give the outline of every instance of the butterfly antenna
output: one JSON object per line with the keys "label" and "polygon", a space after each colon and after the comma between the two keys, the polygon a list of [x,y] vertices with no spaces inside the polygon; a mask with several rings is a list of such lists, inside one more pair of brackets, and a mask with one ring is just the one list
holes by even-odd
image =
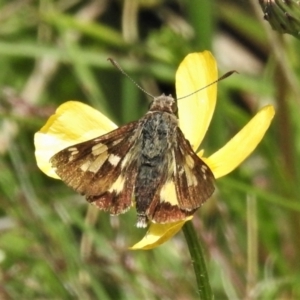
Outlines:
{"label": "butterfly antenna", "polygon": [[155,97],[148,92],[144,89],[135,81],[126,73],[114,59],[110,58],[106,59],[111,62],[114,67],[116,68],[124,75],[129,79],[143,92],[147,95],[154,99]]}
{"label": "butterfly antenna", "polygon": [[216,80],[210,83],[206,86],[199,89],[189,94],[179,98],[176,99],[179,100],[189,97],[206,88],[226,78],[230,76],[234,73],[238,73],[237,71],[233,70],[231,71],[230,71],[226,73]]}

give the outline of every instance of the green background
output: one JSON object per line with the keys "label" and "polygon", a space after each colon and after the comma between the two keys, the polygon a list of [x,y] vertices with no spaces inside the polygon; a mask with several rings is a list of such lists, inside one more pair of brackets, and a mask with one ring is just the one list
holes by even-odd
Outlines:
{"label": "green background", "polygon": [[260,107],[272,103],[276,109],[276,116],[263,141],[251,156],[237,170],[216,182],[217,190],[212,198],[196,213],[193,221],[204,251],[211,285],[216,299],[300,299],[300,170],[299,166],[300,144],[300,121],[299,117],[300,95],[300,41],[291,36],[277,34],[264,19],[258,1],[191,0],[165,1],[155,0],[99,1],[62,0],[58,1],[0,0],[0,299],[197,299],[196,283],[187,246],[181,233],[159,248],[148,251],[130,251],[126,249],[142,238],[145,231],[134,227],[136,218],[134,209],[119,217],[112,217],[93,208],[88,210],[88,203],[61,182],[47,177],[37,168],[34,155],[33,137],[59,105],[68,100],[80,100],[102,111],[119,125],[140,118],[147,110],[149,99],[107,61],[108,56],[115,58],[128,74],[152,94],[175,94],[174,79],[176,68],[187,53],[210,49],[217,58],[220,75],[232,69],[240,72],[218,83],[217,107],[209,130],[202,146],[207,155],[221,147],[248,122]]}

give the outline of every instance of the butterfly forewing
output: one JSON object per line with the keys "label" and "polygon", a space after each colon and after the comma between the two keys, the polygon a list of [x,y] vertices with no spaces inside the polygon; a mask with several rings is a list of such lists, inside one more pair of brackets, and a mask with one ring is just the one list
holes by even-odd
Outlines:
{"label": "butterfly forewing", "polygon": [[175,181],[179,202],[179,207],[184,210],[189,211],[194,210],[201,206],[212,194],[214,190],[214,177],[211,171],[208,167],[197,155],[193,150],[188,141],[184,137],[180,129],[178,127],[178,139],[179,143],[174,151],[176,164]]}
{"label": "butterfly forewing", "polygon": [[136,140],[136,136],[138,129],[135,122],[126,125],[100,137],[78,144],[74,145],[63,150],[58,153],[51,158],[52,165],[61,179],[78,192],[89,197],[99,196],[106,192],[117,180],[120,176],[121,172],[125,172],[128,165],[123,160],[132,160],[132,153],[131,149]]}

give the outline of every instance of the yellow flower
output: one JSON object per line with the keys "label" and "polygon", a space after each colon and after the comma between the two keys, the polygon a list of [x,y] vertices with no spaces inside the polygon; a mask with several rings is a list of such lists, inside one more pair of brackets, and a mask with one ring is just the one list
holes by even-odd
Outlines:
{"label": "yellow flower", "polygon": [[[49,161],[54,154],[67,147],[102,135],[118,127],[101,113],[87,105],[73,100],[60,105],[55,114],[51,116],[44,127],[36,133],[34,138],[36,150],[35,154],[38,166],[46,175],[60,179],[53,170]],[[273,106],[268,105],[262,108],[242,130],[238,133],[222,148],[207,158],[203,157],[203,150],[196,154],[208,165],[217,179],[234,170],[255,148],[263,137],[270,124],[275,112]],[[214,84],[178,102],[178,110],[180,127],[186,137],[190,142],[194,150],[198,149],[210,123],[215,108],[217,89],[218,85]],[[177,99],[206,86],[217,79],[217,68],[215,59],[209,51],[189,54],[180,65],[176,74],[176,85]],[[193,217],[189,217],[183,221],[166,224],[159,224],[151,223],[148,231],[143,239],[130,249],[151,249],[163,243],[174,235],[180,230],[184,223]]]}

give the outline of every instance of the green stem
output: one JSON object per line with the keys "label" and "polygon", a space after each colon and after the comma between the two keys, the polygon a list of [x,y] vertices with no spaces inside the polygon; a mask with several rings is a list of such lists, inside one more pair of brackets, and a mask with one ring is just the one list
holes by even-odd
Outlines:
{"label": "green stem", "polygon": [[203,254],[200,243],[197,236],[192,222],[190,221],[185,223],[183,227],[183,231],[188,245],[195,273],[197,285],[198,287],[199,299],[204,300],[212,300],[213,296],[209,281],[208,275]]}

